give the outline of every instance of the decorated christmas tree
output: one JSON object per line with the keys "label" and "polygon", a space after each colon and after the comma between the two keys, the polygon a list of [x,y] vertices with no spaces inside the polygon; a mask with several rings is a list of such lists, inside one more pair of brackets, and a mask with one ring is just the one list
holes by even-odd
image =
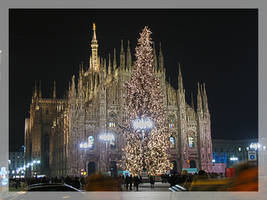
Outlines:
{"label": "decorated christmas tree", "polygon": [[[168,131],[168,124],[163,105],[163,95],[159,79],[155,75],[153,69],[153,52],[151,34],[152,32],[146,26],[140,35],[136,49],[136,54],[135,52],[136,59],[130,79],[125,85],[126,93],[125,99],[126,107],[126,116],[124,122],[124,129],[125,145],[123,149],[124,154],[122,161],[124,164],[123,168],[130,171],[133,174],[140,174],[144,169],[148,174],[153,175],[165,173],[172,167],[168,157],[169,153],[168,152],[170,144],[169,138],[170,134]],[[141,120],[145,120],[151,124],[150,130],[136,129],[133,124],[137,119]]]}

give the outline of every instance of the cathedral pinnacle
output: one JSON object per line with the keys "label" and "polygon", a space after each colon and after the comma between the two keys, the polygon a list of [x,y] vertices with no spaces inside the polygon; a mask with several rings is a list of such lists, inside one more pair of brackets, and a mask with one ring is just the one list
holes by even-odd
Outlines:
{"label": "cathedral pinnacle", "polygon": [[96,30],[95,23],[93,23],[93,37],[91,43],[92,54],[91,57],[92,66],[89,66],[93,68],[89,70],[92,70],[94,72],[99,72],[99,66],[98,51],[98,45],[96,37]]}
{"label": "cathedral pinnacle", "polygon": [[39,82],[39,98],[42,98],[42,94],[41,85],[41,79]]}
{"label": "cathedral pinnacle", "polygon": [[56,81],[54,81],[54,84],[53,95],[54,100],[56,97]]}
{"label": "cathedral pinnacle", "polygon": [[178,63],[178,90],[181,90],[182,92],[183,88],[183,80],[182,76],[180,63]]}
{"label": "cathedral pinnacle", "polygon": [[111,72],[111,58],[109,53],[109,58],[108,69],[108,73],[110,76]]}
{"label": "cathedral pinnacle", "polygon": [[113,64],[113,70],[115,73],[116,67],[117,69],[116,58],[116,49],[114,47],[114,51]]}
{"label": "cathedral pinnacle", "polygon": [[37,85],[35,80],[35,82],[34,95],[33,95],[35,99],[37,96]]}
{"label": "cathedral pinnacle", "polygon": [[120,66],[124,71],[125,69],[125,55],[123,45],[123,40],[121,40],[121,45],[120,60]]}
{"label": "cathedral pinnacle", "polygon": [[93,25],[93,37],[92,42],[97,43],[96,34],[96,26],[94,22]]}
{"label": "cathedral pinnacle", "polygon": [[198,87],[197,102],[197,112],[199,113],[203,113],[202,98],[201,90],[199,82],[198,83]]}
{"label": "cathedral pinnacle", "polygon": [[130,48],[130,41],[128,40],[127,55],[127,64],[126,64],[128,69],[131,70],[132,64],[132,60]]}

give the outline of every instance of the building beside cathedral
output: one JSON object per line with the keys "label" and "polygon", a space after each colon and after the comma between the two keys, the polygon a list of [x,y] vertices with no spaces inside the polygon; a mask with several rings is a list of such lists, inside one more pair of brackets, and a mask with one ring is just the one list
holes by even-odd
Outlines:
{"label": "building beside cathedral", "polygon": [[[132,57],[129,41],[126,50],[122,40],[118,61],[115,48],[112,58],[109,54],[108,59],[98,56],[98,49],[99,47],[96,35],[96,28],[94,23],[93,28],[93,37],[91,43],[91,52],[88,70],[81,65],[78,78],[73,75],[65,100],[56,98],[56,83],[54,83],[53,94],[51,98],[42,97],[41,86],[39,83],[39,92],[36,85],[34,90],[30,107],[30,117],[25,120],[25,127],[26,163],[30,163],[34,160],[41,160],[39,174],[54,176],[79,175],[85,172],[89,174],[100,171],[105,172],[109,171],[116,174],[118,170],[121,170],[118,165],[122,155],[123,140],[122,131],[119,126],[124,116],[124,94],[125,96],[124,83],[130,78],[133,66]],[[197,108],[195,109],[194,105],[186,102],[182,75],[180,66],[167,66],[170,67],[176,67],[178,71],[178,90],[175,90],[166,79],[166,75],[162,50],[160,46],[158,55],[154,46],[154,73],[159,78],[164,96],[164,106],[167,112],[169,120],[169,131],[173,134],[170,138],[171,143],[170,156],[171,160],[174,164],[174,171],[180,171],[184,168],[196,168],[211,172],[212,170],[212,157],[211,124],[206,91],[205,84],[198,84],[197,103]],[[108,132],[114,135],[108,143],[100,139],[100,135]],[[26,175],[32,174],[31,169],[28,169]]]}

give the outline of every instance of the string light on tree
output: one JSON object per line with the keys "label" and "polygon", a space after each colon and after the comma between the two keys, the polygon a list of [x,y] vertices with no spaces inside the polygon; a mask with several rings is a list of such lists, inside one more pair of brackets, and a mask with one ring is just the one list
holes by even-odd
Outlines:
{"label": "string light on tree", "polygon": [[[134,174],[140,174],[143,169],[143,161],[142,148],[144,148],[144,154],[146,170],[148,174],[153,175],[165,173],[173,167],[169,159],[169,155],[168,151],[170,146],[170,139],[169,141],[170,134],[168,131],[168,123],[163,105],[163,95],[159,79],[154,75],[153,64],[153,55],[152,40],[150,36],[152,33],[146,26],[140,35],[136,49],[136,54],[135,52],[136,59],[130,79],[125,85],[126,93],[125,99],[127,116],[124,122],[125,130],[124,128],[124,133],[126,140],[126,144],[123,149],[124,154],[122,159],[123,167],[131,173]],[[144,124],[143,120],[135,120],[138,119],[151,119],[150,123],[145,122],[150,126],[153,122],[153,127],[150,132],[146,132],[145,138],[142,144],[142,134],[140,130],[133,128]]]}

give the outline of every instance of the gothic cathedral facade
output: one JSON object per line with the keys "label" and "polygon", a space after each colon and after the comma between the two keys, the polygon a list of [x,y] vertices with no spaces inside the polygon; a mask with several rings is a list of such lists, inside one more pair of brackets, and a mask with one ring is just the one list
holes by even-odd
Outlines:
{"label": "gothic cathedral facade", "polygon": [[[116,173],[120,170],[118,164],[121,159],[122,154],[123,140],[119,125],[123,117],[124,93],[125,95],[124,84],[130,78],[133,65],[129,42],[125,53],[122,40],[119,61],[117,65],[116,50],[114,49],[113,61],[110,54],[108,60],[98,56],[98,44],[95,24],[93,24],[93,37],[91,43],[91,51],[89,67],[86,71],[81,65],[78,77],[73,76],[65,99],[58,99],[56,96],[56,86],[55,82],[52,98],[46,98],[42,97],[41,84],[38,92],[36,85],[34,90],[30,107],[30,117],[25,120],[25,130],[26,162],[31,162],[34,160],[41,160],[39,168],[35,172],[35,173],[53,176],[62,176],[71,175],[78,176],[82,173],[86,172],[90,174],[98,171]],[[183,86],[183,80],[180,66],[177,66],[178,74],[178,88],[176,91],[166,79],[165,70],[162,51],[160,46],[158,56],[154,47],[154,73],[160,79],[164,98],[164,106],[168,115],[169,121],[169,131],[173,134],[170,138],[171,143],[170,156],[175,171],[180,171],[184,168],[196,168],[211,172],[212,170],[212,157],[211,124],[206,91],[205,84],[198,84],[197,105],[195,110],[194,103],[188,104],[185,99],[185,90]],[[108,143],[103,142],[99,137],[102,133],[111,132],[116,136]],[[30,168],[25,175],[33,173]]]}

